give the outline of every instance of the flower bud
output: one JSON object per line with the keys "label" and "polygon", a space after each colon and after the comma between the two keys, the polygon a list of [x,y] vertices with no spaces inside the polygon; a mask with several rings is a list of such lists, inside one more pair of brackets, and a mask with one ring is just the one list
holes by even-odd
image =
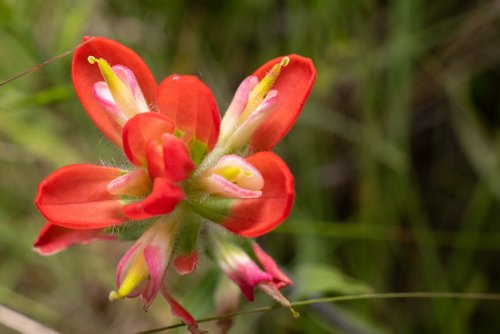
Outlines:
{"label": "flower bud", "polygon": [[116,275],[117,283],[117,290],[111,292],[109,296],[110,301],[127,297],[133,297],[141,294],[143,298],[145,308],[147,308],[154,298],[159,290],[173,249],[173,238],[177,225],[177,221],[159,220],[139,238],[135,245],[131,248],[127,252],[121,260],[118,266]]}
{"label": "flower bud", "polygon": [[259,171],[244,159],[236,155],[229,155],[221,158],[215,166],[206,171],[200,182],[205,191],[228,198],[257,198],[261,196],[264,183],[263,177]]}

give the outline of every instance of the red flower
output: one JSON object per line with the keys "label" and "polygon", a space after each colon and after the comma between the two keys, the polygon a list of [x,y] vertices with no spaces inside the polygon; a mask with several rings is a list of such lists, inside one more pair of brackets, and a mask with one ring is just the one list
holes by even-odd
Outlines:
{"label": "red flower", "polygon": [[[311,60],[295,55],[278,58],[267,63],[242,82],[221,124],[218,108],[210,89],[194,76],[170,75],[158,85],[142,59],[128,48],[114,41],[98,37],[84,38],[87,42],[76,50],[72,65],[73,84],[81,103],[98,128],[123,151],[130,164],[126,167],[117,167],[77,164],[64,167],[47,177],[39,186],[35,203],[48,222],[35,243],[35,249],[46,256],[76,243],[86,243],[94,239],[105,237],[105,229],[128,221],[160,217],[122,259],[117,275],[118,290],[110,297],[115,298],[142,294],[146,307],[160,288],[170,257],[179,273],[186,274],[194,270],[197,260],[196,243],[201,225],[219,224],[238,235],[246,237],[257,237],[277,227],[289,214],[294,196],[293,177],[285,163],[270,151],[289,130],[300,112],[315,79],[315,70]],[[175,252],[169,245],[176,243]],[[164,290],[167,300],[173,300]]]}

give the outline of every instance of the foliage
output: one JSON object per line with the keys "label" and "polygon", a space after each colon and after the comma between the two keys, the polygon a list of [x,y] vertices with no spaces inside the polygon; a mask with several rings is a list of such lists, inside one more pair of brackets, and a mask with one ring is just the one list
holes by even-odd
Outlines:
{"label": "foliage", "polygon": [[[262,62],[283,54],[298,53],[314,59],[318,72],[318,81],[296,127],[277,148],[296,176],[297,197],[291,219],[259,242],[303,286],[301,298],[352,292],[353,287],[330,287],[332,276],[379,291],[498,291],[500,236],[498,221],[500,194],[499,142],[500,110],[500,46],[498,1],[378,1],[374,0],[180,1],[78,1],[74,0],[22,1],[0,0],[0,79],[5,79],[77,45],[83,35],[101,35],[117,40],[140,53],[160,79],[171,73],[196,74],[212,89],[222,110],[228,105],[236,85]],[[43,220],[32,204],[38,182],[56,168],[74,162],[99,163],[94,156],[120,164],[124,158],[99,134],[76,99],[69,76],[70,57],[64,57],[31,74],[0,87],[0,303],[64,333],[127,333],[166,325],[172,322],[166,305],[157,300],[148,313],[138,312],[135,303],[109,303],[107,297],[114,284],[114,265],[130,244],[111,246],[102,243],[73,249],[43,260],[30,249]],[[399,333],[500,333],[495,304],[470,300],[431,300],[352,301],[341,305],[301,308],[302,317],[296,321],[284,310],[244,316],[235,319],[235,333],[355,333],[366,332]],[[217,278],[206,256],[198,274],[184,279],[173,291],[197,317],[206,317],[213,308],[211,297]],[[304,269],[316,264],[326,271],[321,285],[305,279]],[[265,305],[268,300],[257,298],[256,305]],[[242,301],[242,309],[256,306]]]}

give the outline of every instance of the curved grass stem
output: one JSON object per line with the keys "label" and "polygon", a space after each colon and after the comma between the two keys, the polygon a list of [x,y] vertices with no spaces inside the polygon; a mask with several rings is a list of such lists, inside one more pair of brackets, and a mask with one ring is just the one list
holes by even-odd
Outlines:
{"label": "curved grass stem", "polygon": [[25,70],[5,80],[1,81],[0,82],[0,87],[9,83],[26,75],[39,70],[45,66],[66,56],[73,53],[79,47],[88,43],[94,39],[94,37],[92,37],[79,44],[72,49],[64,52],[49,59],[39,64]]}
{"label": "curved grass stem", "polygon": [[[320,303],[327,303],[359,300],[382,299],[465,299],[489,301],[495,301],[500,302],[500,294],[488,293],[464,292],[389,292],[387,293],[369,293],[353,295],[329,297],[296,301],[291,303],[292,307],[297,307]],[[198,319],[197,322],[200,323],[207,322],[249,314],[257,313],[274,310],[283,307],[278,304],[253,309]],[[138,332],[135,334],[147,334],[156,333],[186,326],[183,322],[174,325]]]}

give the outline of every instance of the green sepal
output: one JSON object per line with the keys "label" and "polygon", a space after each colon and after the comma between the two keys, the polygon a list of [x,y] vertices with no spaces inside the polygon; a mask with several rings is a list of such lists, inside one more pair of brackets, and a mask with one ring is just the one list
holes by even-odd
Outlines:
{"label": "green sepal", "polygon": [[199,165],[203,160],[207,154],[208,152],[208,147],[206,143],[204,143],[196,138],[194,138],[191,142],[189,146],[189,149],[191,158],[196,165]]}
{"label": "green sepal", "polygon": [[237,201],[236,199],[218,198],[211,197],[207,198],[204,198],[197,201],[193,201],[189,203],[193,211],[205,218],[211,221],[216,222],[220,222],[226,218],[230,216],[232,208]]}
{"label": "green sepal", "polygon": [[176,254],[181,255],[191,255],[196,249],[197,242],[202,222],[202,219],[197,215],[184,209],[179,227],[177,231],[175,250]]}
{"label": "green sepal", "polygon": [[150,227],[152,222],[152,219],[148,220],[140,221],[135,221],[117,226],[110,227],[105,230],[105,232],[110,234],[117,235],[120,240],[127,241],[136,240],[144,233],[146,229]]}
{"label": "green sepal", "polygon": [[[193,138],[189,140],[189,143],[186,143],[191,158],[195,165],[199,165],[208,153],[208,145],[200,140],[193,136]],[[179,129],[175,129],[174,134],[177,138],[184,139],[185,133]]]}
{"label": "green sepal", "polygon": [[173,135],[178,138],[181,138],[181,140],[184,136],[184,132],[176,128],[174,131]]}

